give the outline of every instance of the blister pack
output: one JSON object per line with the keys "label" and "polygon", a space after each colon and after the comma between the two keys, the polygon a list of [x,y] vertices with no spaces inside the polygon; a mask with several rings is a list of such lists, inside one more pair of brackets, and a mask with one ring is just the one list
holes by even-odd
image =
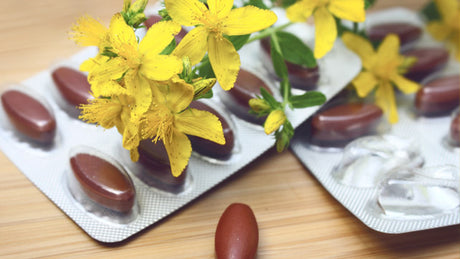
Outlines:
{"label": "blister pack", "polygon": [[406,9],[394,8],[367,15],[365,28],[371,39],[380,40],[390,30],[400,34],[403,54],[418,57],[417,62],[405,76],[420,83],[421,87],[415,94],[405,95],[396,92],[396,100],[398,104],[399,122],[390,126],[382,116],[382,111],[373,104],[361,99],[358,104],[349,91],[344,90],[336,97],[297,129],[291,146],[294,153],[335,199],[366,225],[374,230],[386,233],[403,233],[460,224],[460,160],[458,107],[460,96],[459,64],[453,55],[449,55],[444,45],[433,40],[424,29],[424,23],[417,13]]}
{"label": "blister pack", "polygon": [[[265,134],[260,122],[247,118],[233,110],[246,95],[255,96],[262,85],[274,93],[278,92],[279,82],[271,76],[263,63],[266,57],[258,41],[241,48],[240,53],[242,68],[235,88],[240,88],[241,95],[216,91],[214,97],[195,106],[213,112],[226,122],[224,128],[228,144],[223,149],[198,140],[192,140],[194,151],[185,172],[178,178],[173,177],[161,157],[151,157],[155,148],[146,143],[141,143],[139,162],[133,163],[130,159],[129,152],[122,147],[122,137],[114,128],[107,130],[92,124],[85,123],[78,119],[79,112],[75,105],[86,101],[89,87],[78,70],[79,65],[85,60],[96,55],[97,49],[88,48],[29,79],[20,84],[4,87],[0,112],[0,148],[28,179],[77,224],[94,239],[104,242],[115,242],[123,240],[165,217],[198,197],[255,159],[274,144],[273,137]],[[342,89],[359,72],[361,65],[359,58],[338,41],[332,51],[324,58],[318,61],[318,89],[329,99]],[[291,123],[296,128],[320,107],[311,107],[288,112]],[[293,26],[294,32],[303,37],[306,43],[311,45],[313,35],[311,26],[305,24]],[[277,11],[281,21],[286,19],[283,12]],[[159,9],[154,7],[145,13],[151,14]]]}

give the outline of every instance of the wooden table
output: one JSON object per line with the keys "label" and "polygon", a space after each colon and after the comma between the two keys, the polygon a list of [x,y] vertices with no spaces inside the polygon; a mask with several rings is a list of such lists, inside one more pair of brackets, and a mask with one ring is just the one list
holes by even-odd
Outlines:
{"label": "wooden table", "polygon": [[[234,202],[244,202],[251,206],[258,220],[260,235],[258,258],[319,258],[323,257],[380,258],[422,257],[433,258],[460,258],[460,227],[455,226],[398,235],[382,234],[369,229],[353,216],[332,197],[289,151],[279,154],[271,150],[247,167],[197,200],[155,225],[150,227],[124,242],[117,244],[102,244],[92,239],[35,187],[1,152],[0,155],[0,257],[34,258],[39,257],[117,257],[121,258],[136,257],[159,258],[214,258],[214,232],[220,215],[228,205]],[[104,0],[65,0],[55,1],[47,0],[33,1],[21,0],[9,1],[3,0],[0,4],[0,83],[19,82],[80,50],[67,36],[71,24],[81,15],[87,13],[108,23],[112,14],[121,9],[122,1]],[[421,7],[426,1],[413,0],[407,1],[379,1],[375,9],[398,5],[416,9]]]}

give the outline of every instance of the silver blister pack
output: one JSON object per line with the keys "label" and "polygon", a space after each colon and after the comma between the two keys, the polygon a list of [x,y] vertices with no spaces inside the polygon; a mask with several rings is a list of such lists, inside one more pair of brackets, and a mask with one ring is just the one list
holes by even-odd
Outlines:
{"label": "silver blister pack", "polygon": [[[274,138],[265,134],[262,126],[249,123],[230,113],[220,101],[218,94],[206,102],[228,117],[233,128],[236,143],[231,157],[225,161],[216,161],[193,153],[188,166],[186,183],[180,191],[173,192],[162,190],[148,184],[140,178],[139,165],[130,161],[129,152],[122,147],[122,136],[114,129],[107,130],[78,120],[71,108],[62,103],[55,91],[50,69],[42,72],[11,88],[27,92],[34,91],[45,101],[54,115],[57,123],[57,131],[53,145],[45,148],[32,144],[20,136],[10,124],[4,111],[0,108],[0,149],[18,168],[34,184],[69,217],[94,239],[104,242],[115,242],[123,240],[160,220],[198,197],[230,176],[254,160],[273,145]],[[110,210],[102,209],[83,196],[78,184],[73,178],[69,158],[79,150],[96,155],[111,163],[118,169],[129,175],[135,188],[136,198],[133,210],[128,214],[121,215]],[[318,62],[320,69],[319,90],[329,99],[347,85],[360,70],[361,62],[355,54],[346,49],[341,42],[337,41],[332,51]],[[260,77],[277,93],[278,83],[265,67],[263,54],[258,41],[243,47],[240,52],[242,67]],[[87,48],[65,61],[61,62],[56,66],[64,65],[77,69],[83,61],[96,55],[96,48]],[[320,107],[312,107],[286,112],[294,127],[298,126],[316,111]],[[311,25],[294,25],[292,30],[299,35],[306,43],[311,45],[313,34]],[[283,12],[278,10],[279,20],[286,20]],[[147,11],[152,14],[158,7]]]}
{"label": "silver blister pack", "polygon": [[[460,149],[457,144],[453,144],[450,138],[450,127],[454,124],[453,117],[458,114],[458,108],[451,116],[429,117],[418,115],[414,107],[415,94],[406,96],[397,94],[399,121],[387,129],[378,131],[373,135],[359,137],[342,148],[336,149],[319,148],[310,144],[308,121],[297,129],[291,147],[295,154],[335,199],[366,225],[374,230],[386,233],[403,233],[460,224]],[[366,27],[387,22],[404,22],[424,28],[423,20],[414,12],[403,8],[395,8],[369,14],[366,20]],[[422,81],[421,84],[428,82],[434,78],[460,74],[460,65],[451,54],[445,67]],[[426,31],[422,31],[422,36],[414,47],[438,47],[445,48],[443,44],[433,40]]]}

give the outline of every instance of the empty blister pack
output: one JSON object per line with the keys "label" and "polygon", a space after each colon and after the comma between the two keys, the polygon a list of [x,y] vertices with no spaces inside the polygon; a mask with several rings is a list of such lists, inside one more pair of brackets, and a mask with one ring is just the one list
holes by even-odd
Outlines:
{"label": "empty blister pack", "polygon": [[[460,96],[459,65],[442,44],[434,41],[424,29],[423,20],[413,11],[400,8],[395,8],[368,15],[365,26],[370,38],[376,41],[383,39],[384,33],[390,30],[400,36],[403,54],[418,57],[417,63],[405,75],[423,86],[414,94],[405,96],[397,92],[399,120],[395,125],[383,125],[381,110],[364,100],[357,101],[349,91],[345,90],[298,128],[292,142],[292,150],[300,160],[332,195],[348,210],[370,228],[384,233],[402,233],[459,224],[460,220],[460,161],[458,108]],[[368,109],[361,109],[366,104]]]}
{"label": "empty blister pack", "polygon": [[[103,242],[115,242],[123,240],[156,222],[198,197],[255,159],[273,145],[273,138],[265,134],[260,122],[245,118],[246,114],[231,109],[238,105],[238,101],[247,97],[241,95],[255,96],[248,89],[259,90],[260,82],[276,95],[278,91],[278,83],[266,69],[261,58],[264,54],[258,42],[254,42],[240,49],[242,68],[234,93],[216,91],[214,98],[192,105],[218,114],[224,124],[224,132],[227,142],[226,146],[215,146],[202,140],[191,138],[194,151],[185,172],[177,178],[171,176],[167,159],[161,145],[154,145],[150,142],[141,143],[139,149],[140,157],[137,163],[131,162],[129,152],[122,147],[122,137],[114,128],[106,130],[93,124],[87,124],[78,119],[79,112],[75,105],[87,102],[88,85],[83,74],[77,70],[80,64],[97,53],[95,48],[85,49],[68,60],[60,62],[49,69],[17,85],[12,86],[2,92],[2,106],[0,110],[0,149],[33,183],[86,232],[93,238]],[[359,72],[361,65],[359,58],[338,41],[332,51],[324,58],[318,61],[318,79],[317,88],[329,99],[342,89]],[[320,107],[312,107],[286,112],[295,128]],[[295,32],[302,36],[307,43],[311,43],[313,35],[311,26],[304,24],[294,28]],[[283,12],[277,12],[281,20],[285,18]],[[156,12],[157,8],[148,10],[147,14]],[[143,30],[139,30],[140,38]]]}

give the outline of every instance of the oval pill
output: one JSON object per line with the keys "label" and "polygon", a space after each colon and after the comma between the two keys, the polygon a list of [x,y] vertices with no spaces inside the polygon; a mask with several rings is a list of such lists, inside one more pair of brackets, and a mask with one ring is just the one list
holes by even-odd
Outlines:
{"label": "oval pill", "polygon": [[452,76],[448,76],[435,79],[429,82],[419,89],[416,95],[415,102],[415,106],[418,113],[424,116],[434,116],[447,115],[457,107],[459,106],[460,94],[460,75],[454,75]]}
{"label": "oval pill", "polygon": [[52,72],[52,78],[58,89],[61,94],[67,102],[75,106],[78,106],[82,104],[88,104],[90,99],[94,97],[90,94],[91,88],[86,75],[79,71],[71,68],[65,67],[59,67]]}
{"label": "oval pill", "polygon": [[407,57],[411,56],[417,58],[417,62],[413,65],[405,75],[405,77],[414,81],[420,82],[429,75],[443,68],[446,64],[449,58],[449,54],[448,51],[442,48],[428,47],[424,48],[420,48],[409,51],[402,54]]}

